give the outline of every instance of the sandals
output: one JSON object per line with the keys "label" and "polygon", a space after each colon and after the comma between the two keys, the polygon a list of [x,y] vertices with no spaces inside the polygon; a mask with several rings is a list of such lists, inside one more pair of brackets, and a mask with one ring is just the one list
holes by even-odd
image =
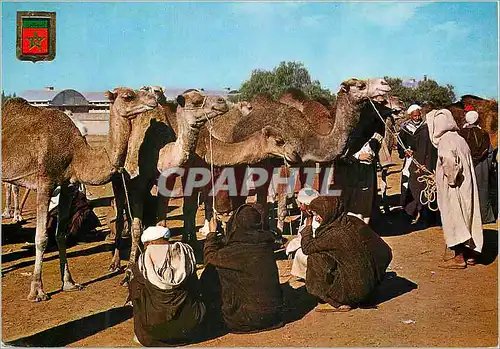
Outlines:
{"label": "sandals", "polygon": [[452,269],[456,270],[461,269],[466,269],[467,265],[467,263],[463,260],[464,259],[460,260],[455,257],[444,261],[440,264],[439,263],[438,267],[446,269]]}

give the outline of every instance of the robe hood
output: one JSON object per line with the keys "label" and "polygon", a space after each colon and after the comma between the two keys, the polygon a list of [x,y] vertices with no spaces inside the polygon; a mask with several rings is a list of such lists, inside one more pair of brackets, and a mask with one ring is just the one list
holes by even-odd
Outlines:
{"label": "robe hood", "polygon": [[439,110],[434,110],[426,114],[426,121],[429,131],[429,136],[431,141],[433,145],[437,148],[442,136],[449,131],[459,131],[459,128],[454,119],[452,114],[449,110],[445,109],[441,109]]}

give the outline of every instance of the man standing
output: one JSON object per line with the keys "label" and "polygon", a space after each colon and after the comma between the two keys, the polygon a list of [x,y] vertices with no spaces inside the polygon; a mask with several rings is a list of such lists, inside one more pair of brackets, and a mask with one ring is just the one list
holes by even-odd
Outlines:
{"label": "man standing", "polygon": [[422,205],[420,198],[420,194],[425,188],[425,183],[418,182],[417,178],[422,174],[413,162],[413,158],[432,172],[436,168],[437,152],[430,141],[428,128],[421,115],[421,107],[415,103],[408,108],[407,113],[411,118],[402,124],[399,134],[400,139],[406,147],[406,151],[399,143],[398,146],[399,157],[405,159],[402,172],[401,191],[401,204],[404,210],[411,220],[411,224],[417,224],[423,212],[430,214],[429,210]]}
{"label": "man standing", "polygon": [[482,224],[495,222],[496,219],[489,198],[490,186],[489,179],[490,171],[493,159],[493,152],[488,133],[478,126],[479,115],[475,110],[470,110],[465,115],[466,122],[463,127],[458,133],[465,139],[470,149],[473,162],[478,190]]}
{"label": "man standing", "polygon": [[[335,188],[342,190],[342,197],[347,211],[364,221],[367,225],[369,223],[376,200],[377,190],[376,155],[379,151],[381,143],[385,133],[385,125],[378,115],[376,110],[370,104],[366,104],[361,111],[361,116],[358,124],[351,134],[349,138],[345,153],[340,159],[336,160],[334,176]],[[383,106],[375,102],[374,104],[383,119],[392,113],[392,109]]]}

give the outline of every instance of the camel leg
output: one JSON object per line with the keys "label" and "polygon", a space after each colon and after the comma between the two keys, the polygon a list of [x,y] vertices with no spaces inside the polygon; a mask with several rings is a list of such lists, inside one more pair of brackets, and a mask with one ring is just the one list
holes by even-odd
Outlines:
{"label": "camel leg", "polygon": [[20,190],[19,186],[15,185],[13,187],[12,185],[12,190],[14,205],[14,209],[13,222],[20,222],[23,220],[19,206],[19,194]]}
{"label": "camel leg", "polygon": [[382,182],[381,186],[382,196],[382,202],[384,210],[384,214],[386,214],[390,213],[390,208],[388,204],[387,195],[387,189],[388,185],[387,181],[388,173],[388,169],[387,167],[383,167],[381,173],[381,178]]}
{"label": "camel leg", "polygon": [[124,226],[123,213],[126,203],[125,199],[125,195],[122,183],[121,178],[117,177],[112,180],[113,191],[115,198],[115,206],[114,204],[116,221],[115,222],[115,231],[113,245],[113,255],[111,263],[109,267],[109,271],[114,272],[121,268],[120,261],[120,255],[121,239]]}
{"label": "camel leg", "polygon": [[164,226],[162,227],[167,227],[167,220],[168,210],[169,198],[162,195],[161,196],[158,192],[157,201],[157,216],[159,225]]}
{"label": "camel leg", "polygon": [[184,226],[182,237],[182,241],[190,244],[194,249],[197,241],[195,230],[196,228],[197,197],[197,191],[193,195],[184,197],[183,204]]}
{"label": "camel leg", "polygon": [[12,189],[11,189],[13,185],[9,183],[6,183],[4,187],[5,189],[5,208],[2,214],[2,218],[3,218],[7,219],[12,218],[11,211],[11,195]]}
{"label": "camel leg", "polygon": [[130,182],[129,187],[128,185],[130,205],[132,212],[131,243],[130,256],[125,275],[121,283],[126,286],[131,279],[132,275],[131,268],[132,264],[136,263],[137,259],[137,252],[139,248],[140,240],[142,234],[143,228],[144,193],[145,187],[138,185],[138,182]]}
{"label": "camel leg", "polygon": [[61,185],[61,190],[59,199],[58,214],[56,233],[56,240],[59,252],[60,268],[62,283],[62,289],[65,291],[70,291],[84,289],[81,285],[75,283],[71,276],[67,259],[66,246],[66,240],[68,224],[70,219],[70,215],[72,199],[72,194],[68,186],[68,182]]}
{"label": "camel leg", "polygon": [[35,265],[29,293],[27,299],[31,301],[41,301],[48,300],[49,296],[43,291],[42,274],[42,268],[43,256],[48,243],[47,225],[47,221],[49,204],[53,187],[49,185],[43,185],[39,184],[37,191],[37,222],[35,240]]}
{"label": "camel leg", "polygon": [[27,188],[25,192],[21,201],[19,209],[20,213],[21,214],[22,214],[24,207],[24,206],[26,202],[28,197],[31,190],[32,189]]}
{"label": "camel leg", "polygon": [[287,215],[287,196],[286,192],[284,193],[278,193],[277,200],[277,223],[276,227],[278,231],[278,232],[282,234],[284,229],[284,222]]}
{"label": "camel leg", "polygon": [[205,204],[205,215],[204,226],[198,231],[204,235],[207,235],[210,231],[209,224],[211,220],[213,217],[213,204],[212,199],[208,194],[208,189],[204,187],[200,194],[203,199],[203,201]]}

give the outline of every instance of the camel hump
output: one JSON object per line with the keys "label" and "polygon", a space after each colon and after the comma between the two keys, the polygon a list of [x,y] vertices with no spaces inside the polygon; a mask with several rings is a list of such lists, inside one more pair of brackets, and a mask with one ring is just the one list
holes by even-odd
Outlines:
{"label": "camel hump", "polygon": [[308,96],[301,89],[294,87],[288,87],[284,92],[280,98],[289,98],[302,102],[309,100]]}
{"label": "camel hump", "polygon": [[29,105],[29,103],[26,99],[19,97],[11,97],[13,98],[9,98],[4,104],[5,107],[15,105]]}

